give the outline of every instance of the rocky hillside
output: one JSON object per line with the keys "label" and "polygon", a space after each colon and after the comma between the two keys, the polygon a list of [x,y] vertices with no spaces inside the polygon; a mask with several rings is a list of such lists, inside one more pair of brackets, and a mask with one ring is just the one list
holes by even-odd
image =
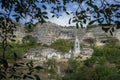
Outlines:
{"label": "rocky hillside", "polygon": [[61,31],[60,26],[57,25],[49,22],[47,23],[41,24],[39,23],[37,24],[33,32],[32,33],[33,36],[37,38],[37,41],[38,43],[49,44],[47,45],[51,44],[55,39],[56,41],[56,39],[59,35]]}
{"label": "rocky hillside", "polygon": [[15,42],[22,43],[22,40],[24,36],[25,38],[26,34],[25,30],[24,25],[17,23],[16,22],[17,27],[16,25],[16,31],[14,33],[16,36],[15,40],[17,41]]}
{"label": "rocky hillside", "polygon": [[[48,22],[43,24],[37,23],[33,31],[28,33],[28,31],[27,33],[23,25],[19,25],[19,27],[17,27],[17,31],[15,32],[16,36],[16,40],[20,42],[23,40],[21,39],[27,35],[31,35],[37,39],[37,43],[40,43],[49,45],[56,40],[61,38],[64,39],[72,39],[70,40],[74,39],[74,38],[76,34],[81,41],[87,38],[92,38],[99,42],[102,40],[106,39],[108,37],[112,37],[109,33],[105,33],[101,28],[100,26],[94,27],[95,28],[86,29],[88,28],[84,29],[80,29],[70,28],[68,27],[66,28],[50,22]],[[115,37],[120,40],[120,30],[115,30],[113,37]]]}

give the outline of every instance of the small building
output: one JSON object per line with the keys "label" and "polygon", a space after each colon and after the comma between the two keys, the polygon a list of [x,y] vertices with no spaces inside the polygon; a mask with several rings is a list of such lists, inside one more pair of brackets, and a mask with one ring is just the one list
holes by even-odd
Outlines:
{"label": "small building", "polygon": [[41,58],[36,55],[37,54],[31,53],[26,53],[24,57],[25,58],[33,60],[39,60]]}
{"label": "small building", "polygon": [[72,50],[68,50],[70,51],[64,55],[64,58],[68,59],[72,57]]}
{"label": "small building", "polygon": [[41,49],[37,48],[38,49],[32,49],[25,54],[24,57],[25,58],[33,60],[39,60],[41,55],[40,52],[41,54]]}
{"label": "small building", "polygon": [[57,59],[61,59],[61,55],[57,53],[53,52],[51,54],[50,52],[47,56],[47,59],[52,59],[53,58]]}
{"label": "small building", "polygon": [[73,56],[69,53],[66,53],[64,56],[64,58],[68,59],[72,57]]}

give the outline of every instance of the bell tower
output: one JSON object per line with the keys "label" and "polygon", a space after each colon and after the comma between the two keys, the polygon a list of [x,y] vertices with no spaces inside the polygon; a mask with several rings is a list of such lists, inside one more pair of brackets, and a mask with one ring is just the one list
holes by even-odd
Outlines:
{"label": "bell tower", "polygon": [[80,43],[78,37],[76,36],[73,46],[73,57],[78,57],[80,53]]}
{"label": "bell tower", "polygon": [[73,46],[73,57],[78,57],[80,54],[80,43],[77,35],[78,29],[76,28],[74,29],[75,33],[74,31],[75,35],[75,38]]}

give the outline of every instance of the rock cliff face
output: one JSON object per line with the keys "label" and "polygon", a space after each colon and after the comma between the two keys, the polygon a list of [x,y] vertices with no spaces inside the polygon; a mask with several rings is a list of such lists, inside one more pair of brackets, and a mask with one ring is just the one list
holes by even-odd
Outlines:
{"label": "rock cliff face", "polygon": [[60,26],[57,25],[49,22],[49,23],[40,24],[40,23],[37,24],[32,34],[33,34],[34,37],[36,37],[38,43],[48,44],[48,45],[55,41],[59,35],[61,31]]}
{"label": "rock cliff face", "polygon": [[[23,25],[17,25],[19,26],[16,31],[15,33],[16,37],[16,40],[20,42],[21,42],[23,37],[27,35],[31,35],[37,39],[37,43],[40,43],[49,45],[53,42],[58,39],[74,39],[75,37],[75,35],[77,35],[80,41],[81,40],[88,38],[92,38],[97,40],[96,41],[100,42],[100,40],[105,39],[107,37],[112,37],[112,36],[108,34],[110,33],[105,33],[101,28],[100,26],[94,27],[96,28],[86,29],[80,29],[70,28],[66,28],[50,22],[49,22],[42,24],[38,23],[35,27],[33,31],[34,32],[27,33],[26,34],[25,29]],[[120,40],[120,30],[115,30],[114,34],[114,38],[115,37]]]}
{"label": "rock cliff face", "polygon": [[84,34],[85,34],[85,30],[79,29],[77,30],[73,28],[67,28],[57,25],[53,23],[48,22],[48,23],[41,24],[39,23],[37,24],[33,32],[32,33],[33,36],[36,37],[38,43],[46,44],[49,45],[53,42],[58,39],[74,39],[77,32],[77,34],[81,40]]}
{"label": "rock cliff face", "polygon": [[120,29],[118,30],[116,30],[114,34],[114,38],[115,36],[120,42]]}
{"label": "rock cliff face", "polygon": [[16,31],[14,33],[16,36],[15,40],[17,41],[15,42],[22,43],[22,40],[24,36],[25,38],[26,34],[25,30],[24,25],[23,25],[16,23],[17,27],[16,25]]}

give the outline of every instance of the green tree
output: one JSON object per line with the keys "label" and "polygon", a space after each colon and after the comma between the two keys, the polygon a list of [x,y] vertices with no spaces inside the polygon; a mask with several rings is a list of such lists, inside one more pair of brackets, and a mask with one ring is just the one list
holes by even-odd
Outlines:
{"label": "green tree", "polygon": [[22,40],[24,44],[33,45],[37,44],[36,43],[36,39],[30,35],[28,35],[22,38],[24,39]]}
{"label": "green tree", "polygon": [[108,62],[116,64],[116,65],[119,64],[120,59],[119,58],[120,54],[118,53],[120,53],[120,49],[116,48],[112,47],[114,48],[106,47],[107,46],[100,48],[96,48],[94,51],[93,56],[100,57],[98,58],[102,57],[106,57],[104,58],[107,59]]}
{"label": "green tree", "polygon": [[48,72],[51,73],[51,74],[57,72],[55,71],[56,69],[57,68],[55,59],[51,59],[49,60],[48,60],[46,64],[47,64]]}
{"label": "green tree", "polygon": [[69,51],[70,50],[72,45],[71,42],[72,41],[61,39],[56,40],[54,43],[53,42],[50,46],[50,47],[55,49],[59,51],[64,53]]}
{"label": "green tree", "polygon": [[48,74],[49,78],[50,79],[55,79],[57,75],[57,63],[55,59],[49,59],[46,63],[47,67],[46,65],[46,70],[49,75]]}
{"label": "green tree", "polygon": [[25,25],[26,32],[28,32],[28,33],[33,31],[35,27],[35,25],[32,25],[28,23],[26,24]]}
{"label": "green tree", "polygon": [[[105,66],[101,65],[103,66],[96,66],[95,69],[95,76],[96,74],[95,80],[112,80],[116,78],[116,80],[120,78],[120,76],[117,75],[119,75],[118,70],[117,68]],[[111,78],[112,75],[113,78]]]}
{"label": "green tree", "polygon": [[111,38],[110,40],[109,38],[106,42],[106,46],[109,47],[117,47],[117,43],[119,46],[118,42],[119,44],[119,40],[115,38]]}

